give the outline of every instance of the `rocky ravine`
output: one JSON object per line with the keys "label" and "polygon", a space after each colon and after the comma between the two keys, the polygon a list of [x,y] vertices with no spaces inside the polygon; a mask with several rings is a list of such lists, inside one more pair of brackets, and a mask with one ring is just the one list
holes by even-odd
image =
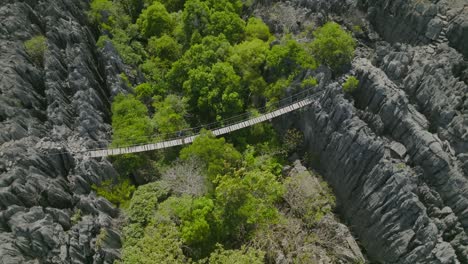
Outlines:
{"label": "rocky ravine", "polygon": [[[284,128],[287,123],[303,130],[307,140],[307,151],[319,158],[319,166],[324,177],[333,187],[337,196],[339,211],[358,238],[371,260],[386,263],[468,263],[468,172],[467,168],[468,138],[468,70],[466,58],[466,45],[459,45],[460,41],[467,38],[468,15],[465,1],[363,1],[342,3],[342,9],[336,1],[329,1],[328,12],[314,8],[320,1],[301,1],[297,0],[281,4],[297,10],[298,14],[308,14],[305,18],[312,23],[321,23],[315,18],[326,15],[342,22],[351,28],[359,14],[367,14],[371,22],[361,21],[360,25],[365,27],[364,34],[360,34],[360,43],[357,55],[348,74],[355,74],[361,82],[358,88],[352,95],[344,95],[341,86],[342,79],[338,81],[332,80],[326,70],[321,69],[320,89],[328,90],[317,106],[297,114],[295,120],[285,118],[278,122]],[[280,20],[273,20],[276,24],[287,23]]]}
{"label": "rocky ravine", "polygon": [[[117,176],[108,160],[94,160],[62,153],[66,150],[97,146],[97,141],[109,138],[109,101],[114,93],[125,90],[116,77],[123,65],[108,47],[102,56],[95,51],[95,32],[89,28],[85,13],[90,3],[83,0],[15,1],[1,0],[0,7],[0,183],[0,263],[9,263],[110,263],[119,256],[120,240],[113,218],[117,217],[118,212],[107,200],[97,197],[90,192],[91,184]],[[43,67],[33,64],[24,51],[23,42],[38,34],[47,36],[47,49]]]}
{"label": "rocky ravine", "polygon": [[[281,124],[300,127],[306,136],[308,152],[319,157],[321,171],[336,193],[340,212],[372,260],[387,263],[468,263],[468,161],[467,44],[467,21],[465,1],[389,0],[330,1],[326,0],[292,0],[275,7],[290,12],[267,20],[274,30],[287,29],[294,33],[309,23],[321,23],[329,16],[351,26],[362,21],[361,43],[351,71],[360,79],[360,86],[352,96],[343,94],[339,82],[332,80],[326,69],[320,69],[321,76],[320,89],[328,89],[318,106],[297,114],[295,119],[282,119]],[[0,0],[0,263],[111,263],[119,254],[120,241],[115,220],[118,213],[107,200],[96,197],[91,191],[91,184],[117,176],[108,160],[98,160],[66,154],[62,150],[92,147],[109,138],[109,104],[112,96],[127,89],[117,75],[126,69],[110,45],[101,52],[96,52],[95,41],[96,32],[89,26],[84,12],[89,4],[86,0],[71,0],[25,1]],[[35,66],[25,53],[22,42],[38,34],[44,34],[48,40],[44,67]],[[269,6],[257,9],[259,15],[264,10]],[[292,18],[297,13],[301,21]],[[369,17],[370,25],[363,19]]]}

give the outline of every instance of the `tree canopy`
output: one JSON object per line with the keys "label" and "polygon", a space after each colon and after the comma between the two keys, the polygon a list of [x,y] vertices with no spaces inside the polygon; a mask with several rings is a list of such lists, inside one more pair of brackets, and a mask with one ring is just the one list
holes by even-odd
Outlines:
{"label": "tree canopy", "polygon": [[356,43],[351,34],[342,29],[340,25],[334,22],[328,22],[322,27],[317,29],[314,33],[315,38],[311,45],[311,49],[318,60],[322,63],[327,65],[335,71],[345,64],[350,63],[353,57]]}

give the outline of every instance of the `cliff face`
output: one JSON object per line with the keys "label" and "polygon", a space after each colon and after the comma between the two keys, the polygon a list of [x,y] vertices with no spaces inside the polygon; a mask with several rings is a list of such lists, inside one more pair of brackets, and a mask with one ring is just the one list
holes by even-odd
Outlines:
{"label": "cliff face", "polygon": [[[96,53],[94,33],[88,26],[85,11],[88,7],[88,1],[63,0],[37,1],[1,1],[0,2],[0,122],[0,263],[25,263],[38,261],[42,263],[110,263],[119,255],[120,239],[115,230],[113,217],[117,217],[118,212],[107,200],[90,195],[91,184],[117,176],[108,160],[94,160],[64,153],[65,150],[75,150],[98,145],[99,140],[107,139],[109,134],[109,101],[112,95],[108,86],[118,90],[119,84],[108,82],[119,72],[119,61],[110,53],[106,59]],[[25,52],[23,42],[37,35],[44,35],[47,39],[47,47],[43,65],[35,65]]]}
{"label": "cliff face", "polygon": [[359,6],[367,12],[369,20],[384,39],[390,42],[404,42],[414,44],[427,44],[432,41],[437,39],[441,33],[445,30],[451,47],[456,49],[468,58],[468,47],[466,44],[468,41],[468,3],[464,0],[409,0],[358,0]]}
{"label": "cliff face", "polygon": [[[467,159],[468,125],[467,78],[466,45],[459,45],[459,41],[467,37],[465,30],[467,20],[465,1],[455,1],[432,3],[428,1],[361,1],[343,13],[331,11],[330,15],[348,25],[356,23],[348,14],[367,12],[370,23],[361,37],[357,55],[348,74],[357,76],[361,84],[353,94],[344,94],[341,86],[343,79],[334,82],[324,70],[318,90],[327,89],[326,93],[315,106],[296,115],[296,119],[286,118],[279,121],[283,127],[288,123],[301,129],[307,140],[307,151],[315,157],[323,175],[333,187],[336,194],[340,213],[349,224],[372,260],[387,263],[468,263],[468,182]],[[302,9],[312,6],[307,1],[296,1],[292,6],[304,13],[308,13],[311,20],[317,16]],[[448,21],[437,26],[439,19]]]}

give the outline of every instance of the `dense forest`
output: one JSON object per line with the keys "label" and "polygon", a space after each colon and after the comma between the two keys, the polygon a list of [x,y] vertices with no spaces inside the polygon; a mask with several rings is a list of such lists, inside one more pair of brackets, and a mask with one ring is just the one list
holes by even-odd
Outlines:
{"label": "dense forest", "polygon": [[[337,74],[353,59],[356,43],[350,34],[334,21],[304,32],[312,42],[303,41],[289,33],[274,36],[261,18],[249,15],[251,1],[227,0],[93,0],[89,14],[91,20],[101,31],[98,47],[113,46],[130,70],[130,74],[120,76],[129,88],[128,93],[116,96],[112,103],[113,146],[123,146],[160,140],[184,129],[218,121],[243,113],[259,114],[255,109],[271,107],[288,94],[312,88],[318,84],[313,72],[322,64]],[[109,181],[94,186],[95,191],[122,209],[124,222],[122,229],[124,239],[121,263],[262,263],[271,260],[274,249],[271,230],[279,229],[287,233],[292,221],[298,220],[309,230],[327,213],[333,210],[334,198],[326,184],[322,182],[322,189],[310,200],[305,201],[293,193],[302,183],[300,178],[289,178],[282,173],[289,156],[300,148],[303,135],[292,128],[280,136],[270,123],[264,123],[232,134],[225,138],[216,138],[205,129],[192,145],[183,148],[114,157],[113,162],[120,174],[119,182]],[[351,76],[342,88],[351,93],[357,85],[357,79]],[[295,201],[297,208],[284,209],[287,199]],[[297,262],[307,258],[307,252],[297,255]],[[313,240],[317,237],[310,230],[308,240]]]}

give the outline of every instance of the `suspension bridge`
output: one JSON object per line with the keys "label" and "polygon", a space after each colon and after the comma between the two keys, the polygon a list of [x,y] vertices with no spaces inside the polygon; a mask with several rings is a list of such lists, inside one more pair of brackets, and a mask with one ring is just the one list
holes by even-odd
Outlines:
{"label": "suspension bridge", "polygon": [[[256,116],[251,113],[246,113],[217,122],[194,128],[179,131],[170,135],[172,136],[164,135],[165,136],[158,135],[161,139],[151,143],[129,145],[121,147],[88,150],[86,154],[92,158],[103,157],[143,152],[179,146],[192,143],[199,134],[202,129],[210,130],[216,136],[223,135],[273,119],[310,105],[317,101],[317,100],[323,92],[311,93],[315,89],[311,88],[276,102],[274,106],[265,107],[257,110],[264,113]],[[149,138],[148,141],[155,141]]]}

